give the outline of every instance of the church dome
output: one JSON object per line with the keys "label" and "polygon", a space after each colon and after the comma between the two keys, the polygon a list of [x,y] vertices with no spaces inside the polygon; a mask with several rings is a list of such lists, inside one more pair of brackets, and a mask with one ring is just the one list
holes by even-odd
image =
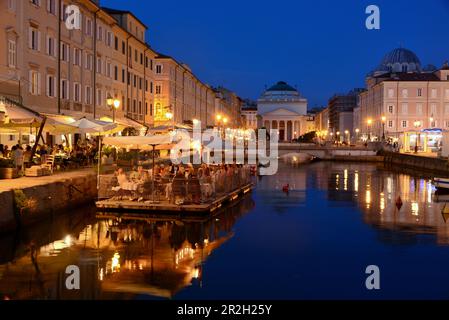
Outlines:
{"label": "church dome", "polygon": [[421,61],[415,53],[410,50],[403,48],[396,48],[387,54],[383,59],[380,65],[375,71],[376,73],[393,72],[399,73],[400,72],[421,72]]}
{"label": "church dome", "polygon": [[269,91],[280,91],[289,92],[287,91],[297,92],[297,90],[289,85],[285,82],[284,81],[280,81],[268,89],[266,90]]}
{"label": "church dome", "polygon": [[259,99],[259,103],[261,101],[301,101],[305,100],[301,96],[298,90],[291,86],[287,83],[283,81],[276,82],[276,84],[265,90]]}

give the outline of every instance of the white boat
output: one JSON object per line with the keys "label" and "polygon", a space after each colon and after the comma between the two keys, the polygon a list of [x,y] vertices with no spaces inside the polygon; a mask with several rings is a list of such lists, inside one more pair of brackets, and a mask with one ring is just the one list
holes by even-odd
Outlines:
{"label": "white boat", "polygon": [[438,189],[444,189],[449,191],[449,178],[434,178],[433,182],[434,186]]}

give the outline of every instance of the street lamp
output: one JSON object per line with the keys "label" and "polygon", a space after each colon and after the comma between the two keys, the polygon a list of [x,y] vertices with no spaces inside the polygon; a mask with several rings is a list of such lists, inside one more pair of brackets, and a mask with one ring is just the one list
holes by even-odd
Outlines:
{"label": "street lamp", "polygon": [[340,131],[337,131],[336,134],[336,139],[337,143],[340,143]]}
{"label": "street lamp", "polygon": [[115,123],[115,114],[116,110],[118,110],[120,106],[120,99],[119,101],[116,97],[115,99],[110,95],[108,95],[107,100],[107,105],[108,105],[111,110],[112,108],[113,114],[113,123]]}
{"label": "street lamp", "polygon": [[193,119],[192,122],[195,127],[199,124],[200,121],[197,119]]}
{"label": "street lamp", "polygon": [[368,127],[368,141],[371,141],[371,133],[372,119],[368,119],[367,121]]}
{"label": "street lamp", "polygon": [[382,120],[383,133],[382,136],[382,141],[385,141],[386,137],[385,136],[385,128],[386,120],[387,120],[385,116],[382,116],[381,120]]}
{"label": "street lamp", "polygon": [[360,129],[357,128],[355,131],[356,135],[356,141],[358,141],[359,133],[360,133]]}
{"label": "street lamp", "polygon": [[434,120],[435,120],[433,116],[434,115],[432,115],[429,120],[430,120],[430,127],[433,128],[434,126]]}
{"label": "street lamp", "polygon": [[[174,117],[173,113],[169,112],[168,111],[165,115],[165,116],[168,120],[169,121],[174,120]],[[174,121],[172,123],[172,129],[174,132]]]}
{"label": "street lamp", "polygon": [[415,146],[415,153],[418,153],[418,149],[420,140],[420,135],[419,130],[418,132],[420,125],[421,127],[421,122],[419,121],[415,121],[414,124],[414,126],[417,131],[417,136]]}

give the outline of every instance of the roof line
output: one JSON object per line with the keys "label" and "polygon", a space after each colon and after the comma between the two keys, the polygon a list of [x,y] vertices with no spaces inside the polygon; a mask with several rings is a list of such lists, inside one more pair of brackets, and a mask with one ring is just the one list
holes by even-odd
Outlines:
{"label": "roof line", "polygon": [[107,7],[101,7],[101,9],[110,14],[129,14],[147,29],[149,29],[147,25],[146,24],[142,22],[142,20],[137,17],[134,13],[128,10],[123,10],[115,9]]}

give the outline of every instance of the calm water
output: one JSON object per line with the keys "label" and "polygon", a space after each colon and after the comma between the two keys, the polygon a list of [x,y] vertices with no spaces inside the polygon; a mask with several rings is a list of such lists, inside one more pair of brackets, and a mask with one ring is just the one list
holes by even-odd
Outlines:
{"label": "calm water", "polygon": [[[86,209],[59,216],[32,229],[0,238],[0,295],[16,299],[57,299],[61,298],[102,299],[309,299],[449,299],[449,228],[441,213],[444,203],[436,202],[429,178],[390,171],[380,166],[323,162],[300,166],[283,164],[278,175],[257,180],[257,191],[210,221],[173,219],[158,217],[110,216]],[[65,289],[65,267],[73,264],[79,266],[81,271],[81,291],[71,293]],[[373,292],[365,290],[365,267],[373,264],[379,266],[381,271],[381,290]],[[399,211],[394,204],[399,195],[404,205]],[[282,192],[282,186],[288,183],[292,190],[287,194]]]}

